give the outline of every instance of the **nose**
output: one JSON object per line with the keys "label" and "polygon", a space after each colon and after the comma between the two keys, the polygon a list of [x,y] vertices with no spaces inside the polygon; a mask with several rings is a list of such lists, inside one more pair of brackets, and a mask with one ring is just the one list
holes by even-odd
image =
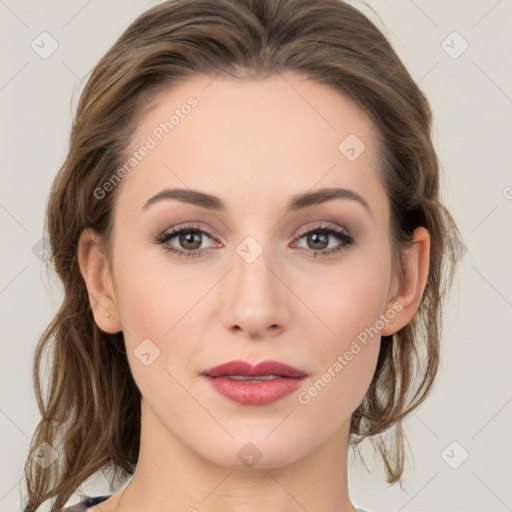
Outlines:
{"label": "nose", "polygon": [[233,254],[233,267],[226,280],[222,294],[225,298],[222,306],[221,317],[224,327],[230,331],[237,331],[252,339],[265,339],[271,336],[275,336],[286,329],[289,319],[288,301],[292,292],[286,286],[286,278],[282,269],[271,255],[271,251],[267,251],[255,241],[250,239],[246,244],[242,243]]}

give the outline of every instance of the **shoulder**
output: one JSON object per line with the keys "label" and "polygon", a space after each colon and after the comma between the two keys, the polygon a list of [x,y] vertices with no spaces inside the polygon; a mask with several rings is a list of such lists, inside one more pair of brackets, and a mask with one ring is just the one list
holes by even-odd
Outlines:
{"label": "shoulder", "polygon": [[100,496],[87,498],[74,505],[61,509],[61,512],[84,512],[89,508],[106,500],[111,496],[109,495],[105,496]]}

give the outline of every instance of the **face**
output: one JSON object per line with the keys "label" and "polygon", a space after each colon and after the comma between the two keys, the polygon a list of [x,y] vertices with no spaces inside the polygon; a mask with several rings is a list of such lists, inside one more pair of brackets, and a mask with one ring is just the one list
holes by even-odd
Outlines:
{"label": "face", "polygon": [[[240,449],[250,442],[262,455],[258,467],[275,467],[290,463],[316,450],[336,433],[347,432],[351,415],[364,397],[375,369],[383,326],[394,316],[390,300],[394,293],[389,232],[389,203],[378,173],[375,128],[365,114],[337,91],[294,74],[260,80],[196,77],[165,93],[140,123],[125,159],[138,152],[137,163],[117,187],[112,244],[112,279],[115,298],[115,313],[124,333],[130,367],[143,397],[143,413],[153,418],[152,426],[208,461],[230,467],[241,467]],[[267,404],[240,403],[217,392],[202,371],[236,359],[254,363],[269,359],[286,363],[307,374],[294,391]],[[197,191],[218,198],[198,204],[158,194],[167,189]],[[326,201],[305,201],[288,210],[295,198],[327,188],[348,190]]]}

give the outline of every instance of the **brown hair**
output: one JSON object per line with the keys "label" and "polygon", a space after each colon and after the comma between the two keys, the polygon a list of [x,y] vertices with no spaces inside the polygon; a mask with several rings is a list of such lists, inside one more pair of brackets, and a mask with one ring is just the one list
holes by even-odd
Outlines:
{"label": "brown hair", "polygon": [[[304,75],[319,83],[330,85],[356,103],[375,123],[380,139],[381,174],[391,205],[391,234],[395,259],[399,264],[401,251],[410,243],[413,230],[420,225],[427,228],[431,236],[430,269],[420,307],[412,321],[393,336],[383,336],[376,371],[366,396],[351,418],[351,432],[355,446],[366,438],[376,442],[384,461],[389,483],[401,482],[404,464],[404,437],[401,421],[425,399],[433,384],[439,361],[442,297],[451,285],[460,234],[451,216],[439,199],[439,164],[431,139],[431,111],[427,100],[379,29],[361,11],[339,0],[169,0],[144,12],[129,26],[93,70],[77,106],[67,158],[54,181],[47,208],[47,227],[55,269],[64,286],[63,303],[37,344],[33,367],[35,392],[42,417],[33,437],[25,468],[28,497],[23,510],[33,512],[44,501],[55,498],[51,511],[60,509],[83,482],[100,470],[113,469],[113,480],[123,481],[135,471],[139,452],[141,396],[130,372],[122,332],[112,335],[100,330],[94,320],[77,258],[77,242],[83,229],[89,226],[102,235],[107,249],[112,227],[112,209],[119,186],[99,201],[93,193],[123,164],[123,157],[138,123],[154,99],[174,85],[195,74],[263,77],[287,71]],[[58,451],[58,458],[46,468],[37,463],[35,455],[46,442]],[[49,388],[45,397],[41,389],[43,357],[48,349],[51,356]],[[393,430],[391,447],[380,434]]]}

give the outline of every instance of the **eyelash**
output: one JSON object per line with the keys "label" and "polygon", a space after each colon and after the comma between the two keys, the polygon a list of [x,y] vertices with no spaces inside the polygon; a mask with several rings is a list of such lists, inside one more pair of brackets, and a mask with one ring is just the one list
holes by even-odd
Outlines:
{"label": "eyelash", "polygon": [[[177,229],[174,228],[153,238],[153,243],[162,245],[164,250],[180,257],[187,258],[201,256],[206,250],[185,251],[169,246],[165,245],[168,241],[183,233],[191,232],[196,233],[201,233],[211,239],[213,238],[206,232],[197,227],[188,225]],[[324,226],[320,225],[315,228],[306,231],[299,235],[298,240],[311,233],[318,233],[332,235],[339,239],[343,243],[338,247],[316,251],[312,250],[316,258],[317,255],[324,256],[328,256],[341,251],[354,244],[353,238],[343,229],[339,230],[329,226]]]}

